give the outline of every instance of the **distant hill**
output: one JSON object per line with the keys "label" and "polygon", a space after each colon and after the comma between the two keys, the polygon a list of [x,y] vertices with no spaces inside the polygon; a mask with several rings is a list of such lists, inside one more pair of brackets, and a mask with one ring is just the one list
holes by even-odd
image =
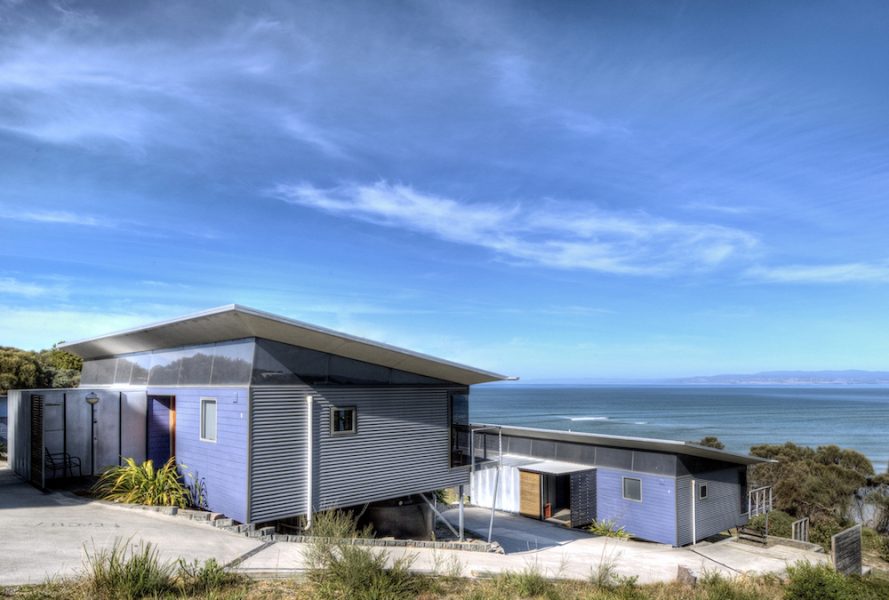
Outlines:
{"label": "distant hill", "polygon": [[700,376],[670,379],[670,383],[693,384],[747,384],[751,385],[760,384],[782,385],[805,384],[889,384],[889,371],[838,370],[834,371],[826,370],[822,371],[772,371],[749,374],[726,374],[711,376]]}

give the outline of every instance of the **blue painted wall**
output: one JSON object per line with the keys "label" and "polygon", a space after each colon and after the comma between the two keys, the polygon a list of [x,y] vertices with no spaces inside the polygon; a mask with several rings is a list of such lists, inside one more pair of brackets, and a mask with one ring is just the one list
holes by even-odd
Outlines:
{"label": "blue painted wall", "polygon": [[[248,388],[164,388],[150,387],[146,393],[160,395],[167,394],[176,396],[176,413],[175,444],[177,463],[184,465],[183,472],[195,475],[196,479],[203,481],[206,498],[206,508],[214,512],[220,512],[238,521],[247,522],[247,473],[249,408],[248,410]],[[217,442],[209,442],[200,440],[200,401],[202,397],[216,398],[217,402]]]}
{"label": "blue painted wall", "polygon": [[147,458],[153,461],[155,468],[159,468],[168,461],[171,455],[171,432],[170,428],[171,420],[171,406],[170,397],[153,397],[149,396],[147,400]]}
{"label": "blue painted wall", "polygon": [[[597,519],[602,520],[611,520],[633,535],[643,539],[673,545],[677,544],[676,515],[676,489],[675,479],[645,473],[599,468],[597,474]],[[623,499],[622,477],[633,477],[641,480],[642,502]]]}

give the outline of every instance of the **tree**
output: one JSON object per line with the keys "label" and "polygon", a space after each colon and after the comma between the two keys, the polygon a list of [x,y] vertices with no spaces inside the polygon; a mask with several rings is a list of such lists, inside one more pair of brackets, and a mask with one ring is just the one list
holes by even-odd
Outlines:
{"label": "tree", "polygon": [[55,347],[51,349],[37,352],[23,350],[12,347],[0,347],[0,393],[4,393],[11,389],[23,389],[75,387],[79,384],[82,361],[79,357]]}
{"label": "tree", "polygon": [[751,448],[751,454],[763,458],[774,459],[778,462],[756,465],[750,469],[750,482],[754,487],[773,486],[775,508],[797,517],[807,516],[814,521],[827,520],[842,524],[848,520],[849,510],[856,492],[867,484],[874,474],[870,461],[863,455],[855,451],[834,446],[823,446],[813,449],[788,442],[782,445],[759,445]]}
{"label": "tree", "polygon": [[696,443],[699,445],[717,449],[721,450],[725,448],[725,445],[715,436],[706,436]]}
{"label": "tree", "polygon": [[44,388],[46,381],[46,375],[43,367],[36,353],[11,347],[0,347],[0,393],[4,393],[10,389]]}

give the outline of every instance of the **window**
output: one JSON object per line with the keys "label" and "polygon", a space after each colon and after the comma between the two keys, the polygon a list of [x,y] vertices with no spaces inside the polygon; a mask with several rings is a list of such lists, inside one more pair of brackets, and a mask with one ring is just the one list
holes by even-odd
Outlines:
{"label": "window", "polygon": [[203,441],[210,441],[215,442],[217,438],[217,402],[215,398],[201,398],[201,410],[200,433],[200,439]]}
{"label": "window", "polygon": [[706,484],[701,484],[699,487],[699,498],[703,500],[707,498],[708,496],[708,485]]}
{"label": "window", "polygon": [[357,416],[355,407],[331,407],[331,435],[353,434],[357,432]]}
{"label": "window", "polygon": [[623,480],[623,498],[625,499],[642,502],[641,485],[641,479],[625,477]]}

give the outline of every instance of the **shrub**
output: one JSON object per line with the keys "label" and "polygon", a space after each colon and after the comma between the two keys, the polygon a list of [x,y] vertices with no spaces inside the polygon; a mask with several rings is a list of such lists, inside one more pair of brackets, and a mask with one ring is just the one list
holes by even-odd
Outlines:
{"label": "shrub", "polygon": [[182,592],[189,595],[197,595],[206,596],[217,590],[229,587],[242,582],[243,578],[238,574],[229,572],[213,558],[207,560],[202,564],[196,560],[191,563],[187,563],[184,559],[180,559],[178,565],[178,579],[177,583]]}
{"label": "shrub", "polygon": [[630,539],[630,533],[626,532],[623,526],[619,526],[612,520],[597,520],[587,527],[588,531],[596,535],[620,539]]}
{"label": "shrub", "polygon": [[557,591],[553,582],[548,579],[534,566],[529,566],[522,570],[515,572],[506,572],[499,575],[495,578],[495,586],[504,596],[512,598],[536,598],[540,597],[553,598],[557,596]]}
{"label": "shrub", "polygon": [[789,579],[785,588],[785,600],[858,600],[850,580],[827,565],[814,565],[805,561],[788,568]]}
{"label": "shrub", "polygon": [[104,471],[92,490],[95,495],[103,499],[117,502],[149,505],[185,507],[191,503],[191,493],[182,482],[176,466],[175,458],[171,457],[160,469],[155,469],[152,460],[148,460],[139,465],[131,458],[126,458],[124,465],[110,467]]}
{"label": "shrub", "polygon": [[92,552],[85,549],[86,559],[85,579],[92,596],[98,598],[134,600],[147,596],[157,596],[172,592],[174,588],[174,564],[160,561],[156,548],[149,543],[140,542],[138,547],[118,538],[110,549],[98,549],[94,547]]}
{"label": "shrub", "polygon": [[333,540],[373,537],[373,530],[370,524],[358,530],[356,519],[351,511],[331,510],[323,512],[314,513],[311,527],[306,530],[304,520],[302,526],[304,535]]}
{"label": "shrub", "polygon": [[309,577],[314,585],[318,597],[323,599],[388,600],[406,600],[415,598],[429,586],[426,577],[409,572],[413,562],[413,557],[403,557],[396,559],[391,567],[386,566],[387,559],[384,551],[375,551],[370,548],[343,543],[327,544],[314,541],[312,545],[322,546],[323,550],[315,555]]}
{"label": "shrub", "polygon": [[[792,538],[792,523],[798,519],[782,511],[776,510],[768,513],[768,535],[786,538]],[[766,515],[758,515],[750,519],[748,526],[764,533],[766,528]]]}
{"label": "shrub", "polygon": [[881,559],[889,563],[889,537],[882,536],[880,540],[878,548],[878,552]]}

